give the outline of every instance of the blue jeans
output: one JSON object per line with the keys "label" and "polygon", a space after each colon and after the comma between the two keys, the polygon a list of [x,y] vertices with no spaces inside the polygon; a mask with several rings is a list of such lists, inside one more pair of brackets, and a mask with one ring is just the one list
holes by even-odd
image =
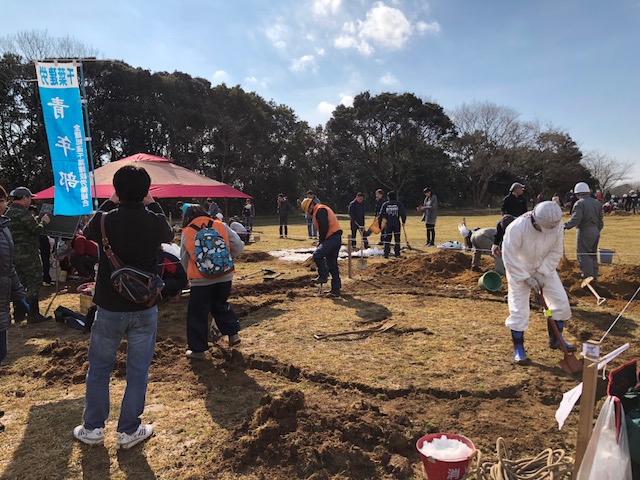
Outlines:
{"label": "blue jeans", "polygon": [[195,352],[202,352],[209,349],[208,342],[209,333],[208,324],[208,315],[212,315],[218,328],[223,335],[233,335],[238,333],[240,329],[240,323],[231,305],[227,302],[233,283],[229,281],[202,286],[192,286],[191,289],[187,313],[187,340],[189,348]]}
{"label": "blue jeans", "polygon": [[341,281],[338,266],[338,254],[341,247],[341,233],[335,233],[324,240],[317,248],[313,254],[313,259],[317,265],[319,277],[327,278],[330,272],[331,274],[331,290],[341,290]]}
{"label": "blue jeans", "polygon": [[116,362],[116,354],[123,338],[127,338],[126,385],[122,401],[117,431],[131,434],[135,432],[141,423],[139,416],[144,412],[149,368],[153,357],[155,344],[158,312],[155,306],[145,310],[133,312],[114,312],[98,307],[95,319],[92,326],[88,357],[89,367],[86,378],[86,393],[84,411],[84,426],[88,429],[103,428],[110,411],[109,390],[110,375]]}

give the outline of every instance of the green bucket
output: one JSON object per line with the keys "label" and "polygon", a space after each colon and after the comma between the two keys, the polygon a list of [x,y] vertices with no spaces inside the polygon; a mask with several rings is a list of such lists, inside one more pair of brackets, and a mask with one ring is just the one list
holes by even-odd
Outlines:
{"label": "green bucket", "polygon": [[493,292],[499,291],[502,287],[502,281],[501,277],[496,271],[490,270],[483,274],[478,280],[478,284],[480,288]]}

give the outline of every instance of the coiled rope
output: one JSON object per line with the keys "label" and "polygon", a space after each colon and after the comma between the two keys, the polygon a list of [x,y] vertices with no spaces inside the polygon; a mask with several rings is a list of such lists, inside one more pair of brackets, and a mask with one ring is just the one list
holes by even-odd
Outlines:
{"label": "coiled rope", "polygon": [[478,450],[478,464],[476,475],[476,480],[558,480],[566,478],[570,478],[574,464],[573,458],[566,456],[563,449],[546,449],[536,456],[523,458],[516,460],[511,460],[503,438],[499,437],[496,442],[496,450],[498,458],[498,463],[486,462],[481,464],[481,454]]}

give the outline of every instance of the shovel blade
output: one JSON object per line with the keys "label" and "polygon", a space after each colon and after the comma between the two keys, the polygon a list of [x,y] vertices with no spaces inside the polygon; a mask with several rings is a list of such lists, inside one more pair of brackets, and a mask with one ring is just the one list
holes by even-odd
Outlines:
{"label": "shovel blade", "polygon": [[569,374],[574,374],[582,372],[582,364],[574,355],[570,354],[566,354],[565,356],[559,363],[560,368],[564,371]]}

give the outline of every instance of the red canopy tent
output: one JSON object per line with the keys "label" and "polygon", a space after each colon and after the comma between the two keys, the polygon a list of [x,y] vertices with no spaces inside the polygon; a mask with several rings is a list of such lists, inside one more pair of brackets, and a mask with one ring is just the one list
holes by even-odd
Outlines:
{"label": "red canopy tent", "polygon": [[[142,167],[149,173],[151,180],[150,194],[155,198],[251,198],[250,196],[221,182],[214,180],[172,163],[170,159],[139,153],[120,160],[109,163],[95,170],[95,181],[98,198],[109,198],[114,191],[112,181],[114,173],[123,166],[130,165],[136,165]],[[36,193],[38,199],[50,199],[54,198],[55,185],[42,191]],[[91,190],[92,196],[96,195],[92,185]]]}

